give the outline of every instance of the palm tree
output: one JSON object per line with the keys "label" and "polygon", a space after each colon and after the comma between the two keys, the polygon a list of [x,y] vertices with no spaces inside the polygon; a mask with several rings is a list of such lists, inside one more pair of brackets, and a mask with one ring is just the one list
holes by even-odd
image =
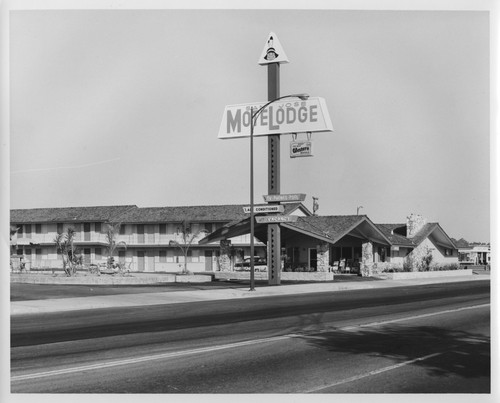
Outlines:
{"label": "palm tree", "polygon": [[193,242],[196,237],[203,233],[207,233],[208,232],[205,228],[195,233],[191,233],[191,225],[185,221],[182,223],[182,227],[179,232],[182,237],[182,244],[172,239],[169,243],[170,246],[176,246],[180,249],[183,254],[184,258],[184,265],[183,274],[188,274],[189,272],[187,268],[187,258],[189,249]]}
{"label": "palm tree", "polygon": [[107,264],[108,268],[113,268],[114,256],[115,252],[118,247],[124,247],[126,250],[127,246],[124,241],[117,241],[116,239],[120,231],[121,223],[111,223],[107,225],[106,236],[106,240],[107,244],[106,247],[108,255]]}
{"label": "palm tree", "polygon": [[63,261],[63,269],[69,277],[75,274],[77,266],[81,263],[81,255],[78,254],[76,248],[74,244],[74,239],[76,232],[73,228],[69,227],[65,233],[58,233],[54,240],[57,248],[61,253]]}

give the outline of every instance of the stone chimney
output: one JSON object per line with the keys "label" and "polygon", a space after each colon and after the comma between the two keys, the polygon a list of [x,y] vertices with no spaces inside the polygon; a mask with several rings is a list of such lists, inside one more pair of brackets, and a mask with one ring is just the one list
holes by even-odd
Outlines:
{"label": "stone chimney", "polygon": [[424,227],[427,222],[427,220],[420,215],[417,215],[412,213],[407,218],[407,235],[405,235],[409,238],[412,238]]}

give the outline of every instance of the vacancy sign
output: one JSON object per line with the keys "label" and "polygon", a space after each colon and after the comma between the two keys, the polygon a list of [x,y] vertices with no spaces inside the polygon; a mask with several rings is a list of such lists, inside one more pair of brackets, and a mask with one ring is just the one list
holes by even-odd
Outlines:
{"label": "vacancy sign", "polygon": [[298,216],[284,215],[275,215],[271,216],[262,216],[256,217],[257,224],[258,223],[278,223],[295,222],[298,220]]}
{"label": "vacancy sign", "polygon": [[[295,99],[291,98],[271,103],[268,107],[261,111],[254,122],[254,136],[260,136],[304,132],[314,132],[333,131],[333,128],[324,98],[318,97],[312,97],[306,100]],[[266,104],[266,102],[254,103],[225,106],[222,122],[219,131],[218,139],[227,139],[243,137],[250,137],[250,132],[251,108],[253,107],[255,113],[258,109]]]}
{"label": "vacancy sign", "polygon": [[[254,206],[254,213],[283,213],[284,211],[284,206],[280,205],[269,205],[267,206]],[[243,209],[244,213],[249,213],[252,211],[251,210],[250,206],[244,206]]]}

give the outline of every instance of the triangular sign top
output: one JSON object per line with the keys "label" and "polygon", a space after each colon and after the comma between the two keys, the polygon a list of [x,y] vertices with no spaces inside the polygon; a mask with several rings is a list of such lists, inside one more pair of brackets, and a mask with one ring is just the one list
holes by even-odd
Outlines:
{"label": "triangular sign top", "polygon": [[263,51],[259,60],[258,64],[263,65],[274,63],[290,63],[275,33],[271,32],[268,37],[265,44]]}

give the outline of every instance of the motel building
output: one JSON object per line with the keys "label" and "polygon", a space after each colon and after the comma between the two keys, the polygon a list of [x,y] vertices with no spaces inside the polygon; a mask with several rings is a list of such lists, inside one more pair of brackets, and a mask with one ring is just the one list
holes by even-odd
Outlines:
{"label": "motel building", "polygon": [[[17,229],[11,240],[11,254],[22,256],[27,268],[33,270],[62,268],[62,258],[56,247],[55,238],[58,233],[63,233],[70,227],[75,230],[75,245],[83,255],[84,264],[105,263],[107,256],[106,230],[108,224],[121,223],[116,242],[124,241],[126,248],[117,248],[115,258],[125,264],[131,272],[180,272],[184,265],[184,254],[179,246],[185,247],[190,243],[187,255],[187,267],[190,272],[227,272],[243,270],[241,263],[250,255],[250,215],[244,212],[243,205],[230,205],[140,208],[134,205],[113,206],[23,209],[11,210],[11,226]],[[283,216],[295,216],[293,221],[281,222],[282,272],[331,272],[354,273],[370,276],[382,271],[402,266],[412,257],[414,261],[426,254],[432,254],[432,263],[441,265],[458,264],[458,251],[454,243],[438,223],[429,223],[421,216],[412,214],[402,224],[375,224],[366,215],[328,216],[313,215],[301,202],[283,203],[284,208]],[[256,222],[255,227],[255,255],[265,260],[267,255],[267,224]],[[183,228],[189,228],[189,242],[183,235]],[[265,271],[265,266],[258,269]]]}

